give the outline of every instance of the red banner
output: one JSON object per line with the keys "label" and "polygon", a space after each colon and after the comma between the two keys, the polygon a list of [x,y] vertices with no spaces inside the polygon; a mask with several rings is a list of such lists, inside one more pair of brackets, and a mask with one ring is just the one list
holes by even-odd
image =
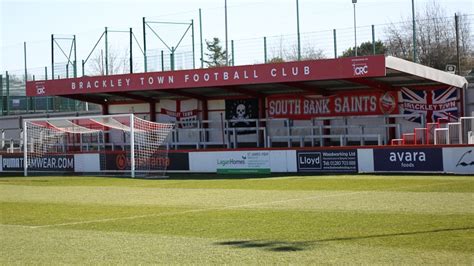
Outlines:
{"label": "red banner", "polygon": [[299,120],[308,120],[314,117],[344,116],[367,115],[393,114],[398,112],[398,92],[376,92],[354,93],[343,93],[327,97],[308,97],[296,95],[289,95],[273,96],[267,97],[267,116],[274,118],[287,118]]}
{"label": "red banner", "polygon": [[215,87],[230,85],[263,84],[268,83],[305,81],[335,79],[343,79],[363,77],[376,77],[385,76],[385,57],[382,55],[362,57],[305,61],[282,63],[253,65],[174,71],[140,73],[108,76],[86,77],[66,79],[27,82],[26,96],[49,96],[94,93],[119,92],[149,90]]}

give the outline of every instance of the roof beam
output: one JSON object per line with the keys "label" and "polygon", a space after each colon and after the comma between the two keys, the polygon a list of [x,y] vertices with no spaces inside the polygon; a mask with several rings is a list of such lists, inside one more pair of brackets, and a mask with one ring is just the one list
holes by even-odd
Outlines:
{"label": "roof beam", "polygon": [[166,92],[166,93],[175,95],[184,97],[189,98],[197,99],[202,101],[206,101],[208,98],[204,96],[196,94],[183,91],[174,89],[169,89],[171,90],[161,90],[162,92]]}
{"label": "roof beam", "polygon": [[321,95],[326,96],[331,94],[329,91],[323,88],[321,88],[317,86],[312,85],[308,85],[304,83],[300,82],[290,82],[286,83],[281,83],[279,84],[284,85],[302,90],[307,92],[320,94]]}
{"label": "roof beam", "polygon": [[353,78],[351,79],[343,79],[348,82],[364,85],[375,89],[377,89],[387,91],[392,91],[397,89],[385,83],[379,81],[371,80],[373,79],[361,78]]}
{"label": "roof beam", "polygon": [[68,95],[64,95],[60,97],[63,97],[68,98],[81,101],[86,102],[92,103],[100,105],[107,103],[107,102],[103,100],[95,99],[78,94],[72,94]]}
{"label": "roof beam", "polygon": [[147,97],[139,95],[129,93],[125,92],[112,92],[114,93],[109,93],[109,94],[131,99],[144,102],[154,102],[154,98],[150,97]]}
{"label": "roof beam", "polygon": [[264,96],[262,93],[254,91],[248,89],[242,88],[235,86],[226,86],[224,87],[214,87],[217,89],[224,89],[228,91],[235,92],[241,94],[257,98],[265,97]]}

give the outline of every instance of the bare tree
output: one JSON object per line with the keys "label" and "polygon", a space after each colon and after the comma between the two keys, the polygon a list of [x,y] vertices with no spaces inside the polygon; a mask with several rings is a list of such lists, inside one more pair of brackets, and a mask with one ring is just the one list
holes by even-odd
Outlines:
{"label": "bare tree", "polygon": [[[277,50],[273,49],[270,58],[269,62],[298,61],[298,49],[296,44],[289,46],[284,47],[283,42],[282,36],[279,41],[279,46]],[[303,47],[301,54],[301,60],[309,60],[322,59],[326,58],[325,53],[324,55],[324,50],[320,49],[316,49],[312,44],[306,43]]]}
{"label": "bare tree", "polygon": [[[107,61],[108,69],[108,73],[109,75],[126,73],[130,73],[129,56],[129,52],[126,48],[121,55],[116,49],[109,47],[108,52],[108,63]],[[89,66],[91,75],[105,75],[106,73],[105,69],[106,65],[105,60],[105,54],[102,49],[99,54],[92,58]]]}
{"label": "bare tree", "polygon": [[[422,64],[430,66],[439,69],[444,70],[447,64],[456,64],[456,33],[454,17],[449,17],[437,2],[433,1],[428,3],[422,11],[417,13],[416,18],[416,43],[417,61]],[[387,49],[387,54],[411,60],[413,60],[413,42],[412,21],[408,19],[404,22],[397,24],[390,24],[386,29],[388,37],[385,41],[385,45]],[[461,68],[465,71],[473,67],[472,61],[473,49],[471,42],[469,40],[471,27],[470,22],[465,15],[461,15],[459,31],[460,37],[460,48]]]}

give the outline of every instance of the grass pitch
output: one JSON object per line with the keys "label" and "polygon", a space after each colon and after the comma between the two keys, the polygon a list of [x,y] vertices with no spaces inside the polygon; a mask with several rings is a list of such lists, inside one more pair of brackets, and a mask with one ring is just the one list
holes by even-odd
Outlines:
{"label": "grass pitch", "polygon": [[472,265],[474,261],[474,178],[470,176],[386,176],[378,175],[294,176],[263,178],[234,178],[230,176],[173,176],[167,180],[137,180],[118,178],[90,177],[0,177],[0,264],[164,264],[322,264],[389,264],[459,264]]}

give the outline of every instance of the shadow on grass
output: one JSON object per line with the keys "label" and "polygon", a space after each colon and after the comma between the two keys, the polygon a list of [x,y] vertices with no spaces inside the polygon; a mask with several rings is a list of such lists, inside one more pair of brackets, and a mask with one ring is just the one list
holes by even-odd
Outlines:
{"label": "shadow on grass", "polygon": [[311,241],[299,241],[295,242],[279,241],[251,240],[233,241],[220,242],[214,243],[217,245],[232,246],[238,248],[257,248],[269,251],[278,252],[290,252],[301,251],[312,248],[317,244],[327,242],[350,241],[354,241],[367,239],[371,239],[392,237],[409,236],[456,231],[462,231],[473,230],[474,227],[464,227],[460,228],[446,228],[420,231],[406,232],[383,234],[368,235],[362,236],[343,237],[329,238]]}
{"label": "shadow on grass", "polygon": [[235,241],[219,242],[215,244],[219,245],[232,246],[238,248],[257,248],[277,252],[288,252],[301,251],[307,248],[305,242],[295,242],[275,241],[253,240],[249,240],[247,241]]}

